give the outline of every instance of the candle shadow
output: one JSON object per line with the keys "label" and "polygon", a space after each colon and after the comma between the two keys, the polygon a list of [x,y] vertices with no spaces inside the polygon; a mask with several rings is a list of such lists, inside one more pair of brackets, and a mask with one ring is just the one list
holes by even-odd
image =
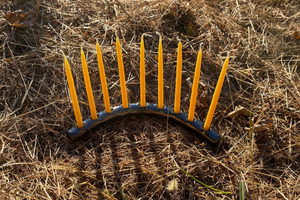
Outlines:
{"label": "candle shadow", "polygon": [[[78,162],[74,163],[77,171],[76,175],[80,176],[79,177],[78,182],[83,184],[79,187],[79,191],[83,189],[80,188],[89,187],[93,187],[93,186],[97,188],[97,195],[99,200],[106,198],[104,193],[106,192],[105,187],[102,170],[102,161],[101,156],[103,152],[103,146],[100,144],[103,140],[103,136],[98,132],[93,133],[88,133],[86,137],[85,137],[80,140],[75,141],[76,145],[71,145],[70,153],[73,157],[78,158]],[[94,163],[90,163],[89,155],[86,154],[90,151],[93,151],[95,156],[94,158],[95,162]],[[93,168],[94,178],[87,174],[88,168]],[[80,195],[83,196],[83,194]]]}
{"label": "candle shadow", "polygon": [[109,146],[111,150],[111,157],[112,165],[114,176],[113,180],[115,187],[119,192],[118,195],[118,199],[122,199],[123,192],[122,189],[122,181],[119,174],[120,170],[118,151],[117,139],[114,135],[113,138],[110,139]]}
{"label": "candle shadow", "polygon": [[[152,175],[147,172],[148,158],[145,154],[150,154],[154,166],[153,170],[156,175],[154,175],[165,179],[164,175],[160,169],[165,164],[159,161],[164,158],[164,155],[159,155],[157,150],[161,151],[162,147],[170,145],[171,152],[175,152],[175,147],[173,144],[173,139],[164,132],[165,138],[164,145],[158,144],[156,141],[158,136],[154,134],[160,132],[155,126],[149,125],[151,123],[161,124],[160,120],[147,117],[148,116],[142,116],[138,119],[131,117],[121,120],[108,122],[103,128],[95,133],[89,133],[86,138],[91,138],[95,134],[100,135],[104,128],[107,134],[102,134],[102,139],[97,139],[92,142],[99,147],[95,149],[97,172],[96,176],[97,182],[93,184],[99,191],[107,190],[107,194],[113,191],[118,191],[118,193],[113,196],[119,199],[123,199],[122,195],[132,194],[136,197],[143,197],[148,187],[158,187],[158,189],[164,188],[167,183],[167,180],[163,181],[163,187],[159,187],[148,181],[151,181]],[[123,177],[130,175],[134,184],[129,189],[124,183],[126,182]],[[108,169],[113,171],[113,175],[106,179],[108,174],[102,172],[108,170]],[[162,195],[166,198],[171,199],[170,193],[166,192]],[[104,199],[103,193],[98,192],[98,199]],[[110,182],[109,186],[105,186],[104,182]],[[165,127],[160,127],[162,133],[164,128]],[[130,174],[128,171],[130,168]],[[95,143],[96,140],[99,141]]]}
{"label": "candle shadow", "polygon": [[[69,153],[79,158],[76,164],[79,183],[81,184],[79,191],[85,194],[89,191],[97,192],[97,199],[106,199],[110,196],[119,199],[123,199],[124,195],[128,199],[135,199],[147,197],[171,199],[175,197],[176,192],[168,192],[166,189],[168,182],[172,180],[174,166],[177,171],[176,177],[180,180],[184,174],[180,173],[179,167],[186,167],[176,163],[180,163],[183,155],[178,153],[178,144],[189,149],[193,148],[196,137],[172,121],[168,121],[163,118],[155,118],[147,116],[135,116],[117,120],[110,121],[102,126],[99,126],[75,141],[76,145],[71,145],[72,149]],[[181,192],[188,193],[184,188]],[[210,152],[214,154],[214,149]],[[207,145],[204,141],[203,145]]]}
{"label": "candle shadow", "polygon": [[[134,193],[134,197],[143,197],[146,191],[145,191],[148,185],[152,185],[154,187],[151,183],[144,180],[151,180],[150,174],[147,171],[144,165],[148,163],[145,159],[145,153],[153,154],[155,169],[158,169],[162,166],[158,163],[159,157],[157,151],[158,144],[156,144],[153,133],[155,132],[150,125],[147,127],[145,133],[142,129],[143,126],[136,124],[147,124],[150,119],[144,116],[139,119],[140,123],[136,120],[132,121],[132,118],[126,119],[120,122],[113,123],[114,126],[119,126],[118,130],[123,130],[123,133],[117,134],[111,139],[110,146],[113,152],[117,152],[112,154],[112,159],[114,162],[114,173],[116,184],[118,184],[117,188],[118,187],[122,189],[121,187],[124,182],[120,177],[125,176],[122,173],[122,169],[126,169],[126,167],[123,160],[129,159],[133,163],[126,166],[131,168],[131,174],[129,174],[135,178],[133,178],[135,183],[129,191],[125,190],[122,190],[125,194],[130,193]],[[159,176],[163,176],[159,170],[156,170]],[[170,198],[170,196],[167,192],[164,196]],[[126,152],[121,153],[123,149],[127,149]],[[119,195],[120,200],[123,197]]]}
{"label": "candle shadow", "polygon": [[[102,169],[102,165],[101,156],[103,152],[103,148],[100,144],[96,150],[96,160],[95,164],[96,170],[96,178],[97,182],[95,183],[95,187],[99,189],[101,188],[105,188],[103,177]],[[105,197],[99,190],[97,191],[98,195],[98,199],[101,200],[99,199],[104,199]]]}

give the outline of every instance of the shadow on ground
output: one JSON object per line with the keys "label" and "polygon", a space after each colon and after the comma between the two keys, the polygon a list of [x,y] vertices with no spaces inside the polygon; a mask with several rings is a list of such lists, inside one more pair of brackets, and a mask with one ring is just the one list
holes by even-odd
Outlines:
{"label": "shadow on ground", "polygon": [[[74,163],[78,171],[78,177],[75,177],[81,185],[78,189],[82,195],[90,196],[87,191],[94,193],[100,199],[107,198],[146,199],[196,199],[200,197],[205,197],[205,193],[209,194],[211,191],[195,182],[184,174],[179,168],[187,170],[201,181],[220,189],[228,188],[219,181],[221,170],[212,159],[216,155],[217,147],[208,145],[205,141],[200,141],[185,130],[173,123],[167,123],[158,119],[143,116],[138,118],[134,117],[125,119],[107,124],[95,131],[76,141],[76,145],[70,144],[70,156],[78,156],[78,162]],[[179,184],[179,189],[176,191],[166,191],[167,183],[173,179],[173,167],[175,170],[175,177]]]}

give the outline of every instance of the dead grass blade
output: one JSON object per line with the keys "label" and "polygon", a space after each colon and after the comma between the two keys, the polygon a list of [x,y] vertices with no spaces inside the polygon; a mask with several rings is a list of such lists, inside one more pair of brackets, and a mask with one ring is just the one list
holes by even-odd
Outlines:
{"label": "dead grass blade", "polygon": [[227,192],[221,191],[205,184],[200,181],[187,172],[181,168],[179,169],[196,181],[206,187],[219,193],[220,194],[228,194],[232,195],[232,193],[231,192]]}

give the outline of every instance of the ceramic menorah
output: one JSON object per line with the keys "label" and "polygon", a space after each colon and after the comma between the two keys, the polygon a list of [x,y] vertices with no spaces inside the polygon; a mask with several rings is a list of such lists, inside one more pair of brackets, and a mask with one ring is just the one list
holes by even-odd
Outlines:
{"label": "ceramic menorah", "polygon": [[119,72],[122,100],[122,105],[111,108],[104,67],[100,47],[98,41],[96,44],[98,63],[104,101],[105,110],[97,114],[91,85],[86,61],[85,56],[81,48],[81,58],[84,78],[91,115],[91,117],[83,121],[81,115],[76,92],[70,67],[65,55],[64,55],[67,78],[72,102],[77,125],[68,131],[68,133],[71,139],[75,139],[81,136],[89,130],[108,121],[135,115],[147,115],[168,117],[170,119],[174,120],[200,136],[202,136],[211,142],[216,143],[220,140],[221,136],[215,131],[210,128],[212,120],[217,104],[224,80],[228,65],[229,59],[229,55],[226,59],[221,72],[213,97],[205,122],[195,119],[194,115],[197,96],[198,86],[200,76],[202,56],[202,51],[200,47],[197,59],[189,108],[189,113],[187,114],[180,110],[182,70],[182,45],[180,41],[178,46],[175,95],[174,108],[164,106],[163,89],[163,53],[161,37],[159,41],[158,60],[158,103],[156,104],[146,103],[146,94],[145,90],[146,86],[145,77],[145,60],[143,36],[141,37],[140,58],[140,102],[138,103],[128,104],[127,93],[122,55],[120,43],[118,37],[116,40],[116,46]]}

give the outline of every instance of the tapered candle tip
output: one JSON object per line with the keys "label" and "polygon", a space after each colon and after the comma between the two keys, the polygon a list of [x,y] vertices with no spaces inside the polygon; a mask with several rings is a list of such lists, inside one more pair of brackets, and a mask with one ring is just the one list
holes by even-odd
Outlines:
{"label": "tapered candle tip", "polygon": [[179,52],[179,48],[182,49],[182,45],[181,41],[179,41],[178,46],[177,52],[178,50]]}
{"label": "tapered candle tip", "polygon": [[229,61],[229,52],[227,56],[224,64],[227,63],[228,65]]}

